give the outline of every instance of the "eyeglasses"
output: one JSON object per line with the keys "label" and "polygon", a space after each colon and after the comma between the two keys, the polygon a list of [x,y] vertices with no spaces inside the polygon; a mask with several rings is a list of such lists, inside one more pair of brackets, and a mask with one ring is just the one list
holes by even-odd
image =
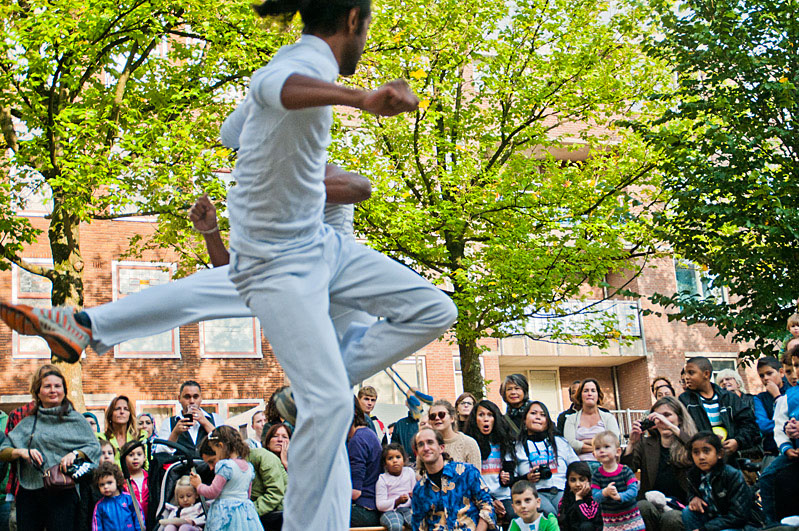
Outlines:
{"label": "eyeglasses", "polygon": [[448,414],[448,413],[444,411],[440,411],[436,413],[431,412],[428,415],[429,420],[433,421],[437,419],[442,420],[444,420]]}

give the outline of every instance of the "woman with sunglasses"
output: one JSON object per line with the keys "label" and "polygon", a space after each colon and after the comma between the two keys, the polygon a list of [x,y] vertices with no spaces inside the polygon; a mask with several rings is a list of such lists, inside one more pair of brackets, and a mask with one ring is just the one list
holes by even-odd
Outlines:
{"label": "woman with sunglasses", "polygon": [[431,427],[442,435],[447,452],[454,461],[473,464],[479,471],[481,468],[481,455],[479,446],[474,439],[462,433],[456,431],[456,410],[450,402],[444,399],[435,401],[429,410],[428,416]]}
{"label": "woman with sunglasses", "polygon": [[557,515],[557,509],[566,488],[566,471],[569,464],[580,459],[564,437],[555,435],[555,428],[547,408],[541,401],[532,401],[524,411],[524,427],[520,432],[517,439],[514,456],[517,462],[516,475],[512,481],[525,479],[535,484],[541,500],[540,507],[543,512]]}

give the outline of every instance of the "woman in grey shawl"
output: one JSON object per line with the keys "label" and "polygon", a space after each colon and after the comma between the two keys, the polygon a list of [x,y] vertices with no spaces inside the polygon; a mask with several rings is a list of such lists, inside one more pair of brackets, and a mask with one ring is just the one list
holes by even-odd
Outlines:
{"label": "woman in grey shawl", "polygon": [[16,499],[17,520],[19,529],[32,530],[56,529],[68,531],[73,530],[79,504],[77,490],[46,491],[43,487],[42,471],[58,464],[63,472],[78,458],[98,463],[101,453],[96,436],[81,414],[76,411],[67,396],[66,380],[58,368],[52,365],[45,365],[36,372],[31,385],[31,393],[36,403],[30,414],[17,424],[0,446],[0,460],[17,462],[20,484]]}

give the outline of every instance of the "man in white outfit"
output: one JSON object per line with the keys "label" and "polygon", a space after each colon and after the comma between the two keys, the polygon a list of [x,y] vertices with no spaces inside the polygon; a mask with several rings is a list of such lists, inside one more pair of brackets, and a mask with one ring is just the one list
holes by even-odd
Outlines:
{"label": "man in white outfit", "polygon": [[[284,531],[348,529],[352,490],[345,441],[353,417],[351,384],[361,381],[418,350],[447,330],[458,313],[446,295],[408,268],[350,239],[343,238],[322,223],[324,200],[323,178],[332,121],[332,105],[346,105],[386,117],[417,109],[418,101],[404,81],[395,81],[370,92],[336,86],[337,75],[352,75],[363,50],[371,17],[370,0],[268,0],[255,9],[263,16],[290,16],[299,11],[304,24],[303,36],[296,44],[282,48],[267,65],[253,75],[248,94],[238,110],[245,117],[234,175],[236,183],[228,195],[231,225],[231,254],[230,276],[243,299],[259,318],[278,360],[291,381],[298,414],[289,454],[291,477],[284,502]],[[351,324],[339,343],[327,309],[332,302],[384,318],[369,325]]]}

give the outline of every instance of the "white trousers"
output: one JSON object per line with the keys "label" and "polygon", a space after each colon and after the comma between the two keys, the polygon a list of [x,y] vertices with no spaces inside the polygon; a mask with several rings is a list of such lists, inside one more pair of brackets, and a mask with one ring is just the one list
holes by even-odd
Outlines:
{"label": "white trousers", "polygon": [[[242,300],[228,276],[229,265],[209,269],[205,269],[186,277],[132,294],[116,301],[84,310],[91,319],[92,336],[91,347],[100,354],[104,354],[115,345],[128,340],[159,334],[187,324],[213,319],[252,317],[252,312]],[[340,336],[353,321],[369,323],[375,320],[372,316],[343,307],[331,305],[331,318]]]}
{"label": "white trousers", "polygon": [[[324,226],[316,238],[305,242],[293,242],[290,248],[264,244],[264,256],[255,258],[233,253],[230,270],[231,278],[245,302],[259,318],[276,356],[291,382],[298,412],[297,422],[289,450],[290,480],[284,502],[284,531],[324,530],[339,531],[349,528],[351,489],[349,466],[345,443],[353,415],[351,386],[415,352],[444,333],[455,320],[458,311],[447,296],[407,267]],[[352,324],[339,342],[328,311],[330,303],[383,317],[370,325]]]}

